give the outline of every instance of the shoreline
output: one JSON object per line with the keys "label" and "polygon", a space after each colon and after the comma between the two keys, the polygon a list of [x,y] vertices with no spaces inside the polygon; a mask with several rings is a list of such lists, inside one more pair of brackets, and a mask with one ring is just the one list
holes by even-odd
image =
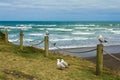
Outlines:
{"label": "shoreline", "polygon": [[[96,56],[96,50],[93,49],[96,49],[96,46],[93,47],[93,46],[91,47],[89,46],[88,47],[77,47],[77,48],[60,48],[60,49],[50,50],[51,52],[58,52],[63,54],[67,54],[72,56],[76,56],[76,57],[93,57]],[[104,49],[107,52],[111,54],[115,54],[116,53],[120,54],[120,49],[119,48],[120,48],[120,45],[118,44],[117,45],[104,45]],[[85,53],[81,53],[81,52],[85,52]],[[90,50],[93,50],[93,51],[90,51]],[[88,51],[88,52],[85,52],[85,51]],[[104,54],[106,54],[105,52]],[[89,51],[90,51],[90,52]]]}

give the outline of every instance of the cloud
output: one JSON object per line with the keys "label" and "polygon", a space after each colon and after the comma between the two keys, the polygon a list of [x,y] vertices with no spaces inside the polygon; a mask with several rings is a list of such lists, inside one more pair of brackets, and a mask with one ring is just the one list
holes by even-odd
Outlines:
{"label": "cloud", "polygon": [[12,5],[8,3],[7,3],[0,2],[0,6],[3,7],[7,7]]}
{"label": "cloud", "polygon": [[119,9],[120,5],[119,6],[120,2],[119,0],[116,1],[112,0],[83,0],[85,1],[81,0],[14,0],[10,2],[1,1],[3,2],[0,1],[0,6],[4,7],[19,8],[35,8],[44,9],[49,10],[47,9],[52,10],[50,9],[57,10],[72,10],[87,9]]}

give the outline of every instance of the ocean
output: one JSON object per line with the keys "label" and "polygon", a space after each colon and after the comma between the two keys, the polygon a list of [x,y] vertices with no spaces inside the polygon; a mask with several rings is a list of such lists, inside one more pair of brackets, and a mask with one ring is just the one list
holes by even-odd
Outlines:
{"label": "ocean", "polygon": [[119,45],[120,43],[120,22],[116,22],[98,21],[100,22],[94,21],[59,21],[0,21],[0,27],[2,32],[4,32],[5,29],[3,28],[8,28],[9,37],[9,41],[15,44],[18,44],[19,46],[19,35],[20,29],[23,29],[24,37],[24,44],[25,46],[29,46],[33,45],[37,47],[44,48],[44,43],[41,42],[45,39],[44,38],[46,30],[49,32],[49,48],[52,49],[56,49],[56,47],[54,47],[54,43],[56,43],[57,46],[61,48],[70,48],[85,47],[96,46],[99,42],[97,38],[100,34],[101,35],[109,42],[105,43],[105,45]]}

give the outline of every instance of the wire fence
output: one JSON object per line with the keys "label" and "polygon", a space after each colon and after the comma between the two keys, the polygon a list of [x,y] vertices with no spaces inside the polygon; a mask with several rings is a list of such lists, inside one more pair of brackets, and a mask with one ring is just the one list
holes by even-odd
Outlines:
{"label": "wire fence", "polygon": [[56,43],[53,43],[50,41],[51,44],[59,50],[61,50],[65,52],[74,53],[86,53],[94,51],[96,51],[96,48],[84,51],[79,52],[81,51],[77,52],[70,51],[59,47],[58,47]]}
{"label": "wire fence", "polygon": [[[78,51],[73,51],[67,50],[63,48],[61,48],[56,44],[58,43],[54,43],[50,41],[48,41],[49,43],[59,50],[61,50],[65,52],[72,53],[86,53],[96,51],[98,49],[95,48],[83,51],[80,51],[76,52]],[[27,42],[31,45],[35,45],[33,46],[38,45],[39,45],[43,43],[45,40],[43,39],[40,41],[39,39],[35,39],[37,40],[29,41]],[[117,57],[113,55],[105,50],[102,51],[107,54],[118,61],[120,61],[120,59]],[[18,39],[14,42],[20,42],[20,40]],[[35,42],[38,41],[38,43],[32,43]],[[2,28],[1,27],[1,29],[2,29]]]}
{"label": "wire fence", "polygon": [[108,52],[104,50],[103,49],[104,53],[105,53],[112,57],[113,58],[118,61],[120,61],[120,59],[117,57]]}
{"label": "wire fence", "polygon": [[[43,43],[44,41],[44,39],[41,40],[37,39],[36,40],[30,41],[25,41],[26,44],[29,44],[29,46],[37,46]],[[37,41],[37,42],[36,43],[36,41]]]}

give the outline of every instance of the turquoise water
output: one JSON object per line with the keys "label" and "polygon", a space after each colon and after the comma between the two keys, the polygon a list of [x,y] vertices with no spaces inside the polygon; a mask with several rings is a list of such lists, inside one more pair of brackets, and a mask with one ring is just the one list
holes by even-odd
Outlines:
{"label": "turquoise water", "polygon": [[[19,44],[19,33],[21,28],[23,29],[24,35],[24,45],[32,45],[36,44],[40,42],[44,39],[46,29],[47,31],[48,29],[50,36],[49,34],[50,45],[50,49],[55,49],[55,47],[50,43],[56,43],[57,45],[58,46],[62,48],[69,48],[80,47],[91,46],[95,46],[99,43],[97,37],[97,36],[102,35],[104,36],[107,41],[108,39],[108,43],[104,44],[107,45],[113,45],[120,44],[120,22],[87,22],[69,22],[65,21],[67,22],[47,21],[0,21],[0,28],[6,28],[7,26],[9,33],[9,41],[15,44]],[[42,43],[43,44],[35,45],[35,46],[44,48],[42,47],[45,45]],[[4,29],[1,30],[4,32]]]}

